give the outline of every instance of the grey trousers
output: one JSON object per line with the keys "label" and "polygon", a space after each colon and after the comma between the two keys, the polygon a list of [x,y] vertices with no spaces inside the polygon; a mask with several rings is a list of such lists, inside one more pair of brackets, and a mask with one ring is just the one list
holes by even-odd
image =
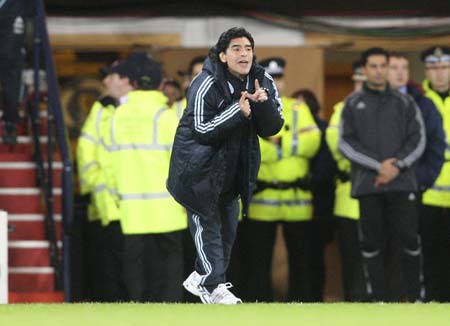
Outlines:
{"label": "grey trousers", "polygon": [[190,232],[195,244],[197,255],[195,263],[195,270],[202,276],[201,285],[211,292],[217,285],[226,281],[225,274],[229,264],[233,244],[235,239],[238,222],[239,208],[239,203],[237,198],[230,201],[220,203],[217,213],[213,216],[201,216],[188,210],[188,220]]}

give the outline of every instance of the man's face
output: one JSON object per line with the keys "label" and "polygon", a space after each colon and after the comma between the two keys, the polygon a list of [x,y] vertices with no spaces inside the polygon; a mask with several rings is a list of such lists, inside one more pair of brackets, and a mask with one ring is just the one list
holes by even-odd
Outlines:
{"label": "man's face", "polygon": [[103,82],[107,90],[107,93],[117,100],[119,100],[122,96],[126,95],[129,89],[128,90],[129,83],[129,79],[125,77],[123,78],[118,74],[116,73],[112,73],[114,74],[110,74],[104,78]]}
{"label": "man's face", "polygon": [[370,87],[377,88],[383,88],[386,86],[387,80],[388,65],[386,56],[375,54],[377,55],[372,55],[368,57],[367,62],[363,68],[364,73],[367,78],[367,82]]}
{"label": "man's face", "polygon": [[427,63],[425,67],[426,78],[430,81],[434,89],[440,91],[447,91],[450,87],[450,62],[439,62],[435,63]]}
{"label": "man's face", "polygon": [[192,66],[192,70],[190,78],[191,78],[191,81],[202,71],[203,67],[203,63],[196,63],[196,64]]}
{"label": "man's face", "polygon": [[277,89],[279,93],[279,94],[283,94],[285,84],[285,80],[283,76],[276,76],[278,77],[273,77],[274,82]]}
{"label": "man's face", "polygon": [[180,89],[179,89],[173,85],[169,84],[167,84],[163,87],[162,91],[164,95],[168,98],[168,105],[170,106],[180,98],[181,98],[182,94]]}
{"label": "man's face", "polygon": [[253,60],[253,50],[250,41],[245,37],[239,37],[231,40],[229,45],[225,52],[221,52],[219,56],[222,63],[226,63],[231,74],[235,75],[236,77],[241,78],[247,75],[251,68]]}
{"label": "man's face", "polygon": [[402,57],[390,57],[389,59],[388,80],[390,84],[393,88],[398,89],[406,85],[409,79],[409,63],[407,59]]}

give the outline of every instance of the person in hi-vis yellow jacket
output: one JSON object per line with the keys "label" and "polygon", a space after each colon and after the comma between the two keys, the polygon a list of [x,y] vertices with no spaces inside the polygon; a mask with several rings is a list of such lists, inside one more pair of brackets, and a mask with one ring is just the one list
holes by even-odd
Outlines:
{"label": "person in hi-vis yellow jacket", "polygon": [[425,96],[432,101],[440,113],[446,138],[445,160],[438,177],[433,186],[423,193],[420,216],[420,234],[423,242],[424,268],[424,273],[427,301],[450,302],[450,186],[450,48],[443,46],[435,46],[423,51],[421,58],[424,63],[426,78],[422,85],[425,92]]}
{"label": "person in hi-vis yellow jacket", "polygon": [[[321,134],[308,107],[303,103],[296,103],[295,99],[282,97],[285,122],[283,129],[275,136],[268,139],[260,138],[261,162],[256,189],[249,208],[247,235],[248,265],[247,294],[248,300],[267,301],[273,301],[271,278],[272,253],[276,236],[277,225],[281,223],[289,255],[290,283],[289,298],[296,301],[304,299],[308,282],[308,272],[304,262],[307,261],[306,235],[308,231],[308,222],[312,217],[312,195],[310,189],[309,160],[316,154],[320,146]],[[260,63],[273,78],[280,92],[282,78],[284,71],[284,60],[280,58],[270,58]]]}
{"label": "person in hi-vis yellow jacket", "polygon": [[[358,234],[359,205],[357,200],[351,197],[351,190],[350,173],[351,163],[338,151],[339,127],[342,110],[344,106],[344,102],[342,101],[334,105],[333,112],[326,133],[326,140],[330,150],[336,162],[338,171],[336,178],[336,183],[334,213],[337,223],[337,237],[341,259],[342,284],[345,301],[361,301],[365,299],[365,293],[364,288],[365,284],[362,264],[360,254]],[[366,79],[362,71],[362,65],[359,61],[353,62],[353,74],[352,79],[354,83],[354,91],[360,90],[364,81]]]}
{"label": "person in hi-vis yellow jacket", "polygon": [[108,95],[101,98],[95,102],[82,128],[77,148],[77,160],[81,194],[89,197],[88,218],[90,222],[88,226],[88,255],[90,263],[86,267],[90,269],[88,275],[93,275],[93,279],[88,281],[87,287],[91,300],[105,302],[115,302],[127,300],[127,296],[123,281],[122,264],[123,235],[120,226],[118,209],[109,190],[106,185],[103,149],[101,142],[101,129],[108,125],[117,103],[114,97],[114,82],[109,72],[111,68],[102,68],[103,80]]}
{"label": "person in hi-vis yellow jacket", "polygon": [[161,80],[161,66],[145,53],[140,52],[133,54],[113,69],[113,76],[121,81],[121,90],[120,105],[116,110],[102,136],[105,150],[108,154],[107,182],[108,188],[112,189],[119,207],[121,228],[124,234],[124,278],[127,290],[131,300],[139,302],[181,302],[182,289],[181,285],[183,273],[182,258],[182,232],[187,226],[186,214],[183,208],[171,197],[166,188],[166,181],[169,169],[170,153],[178,119],[175,113],[167,108],[167,98],[157,89]]}

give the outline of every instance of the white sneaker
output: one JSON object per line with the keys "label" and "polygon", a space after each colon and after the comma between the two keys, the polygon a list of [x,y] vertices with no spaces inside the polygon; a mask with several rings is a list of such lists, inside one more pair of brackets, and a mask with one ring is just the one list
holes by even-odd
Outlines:
{"label": "white sneaker", "polygon": [[184,288],[189,292],[194,295],[200,297],[201,301],[206,304],[212,303],[210,302],[210,293],[204,287],[200,285],[201,279],[201,275],[194,271],[189,276],[183,283]]}
{"label": "white sneaker", "polygon": [[[217,286],[210,295],[205,298],[210,302],[205,302],[203,303],[220,304],[241,304],[242,300],[241,299],[236,297],[233,293],[227,290],[233,286],[230,282],[226,282],[228,283],[222,283]],[[203,302],[203,297],[202,300]]]}
{"label": "white sneaker", "polygon": [[193,271],[189,276],[183,283],[184,288],[189,292],[196,296],[201,296],[204,291],[200,286],[201,276],[195,271]]}

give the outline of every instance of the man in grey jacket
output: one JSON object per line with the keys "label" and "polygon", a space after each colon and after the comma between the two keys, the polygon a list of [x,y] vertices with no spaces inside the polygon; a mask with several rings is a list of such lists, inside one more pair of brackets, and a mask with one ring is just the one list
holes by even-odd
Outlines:
{"label": "man in grey jacket", "polygon": [[418,232],[417,192],[418,188],[413,166],[424,151],[426,138],[421,114],[412,98],[390,88],[387,82],[388,64],[388,53],[382,48],[371,48],[364,52],[361,59],[367,79],[361,91],[354,93],[346,99],[341,121],[339,145],[339,149],[352,163],[351,175],[352,187],[352,196],[359,200],[360,210],[360,240],[366,278],[366,287],[369,297],[375,301],[386,301],[384,274],[384,246],[388,235],[398,237],[402,252],[402,271],[409,302],[422,299],[421,247]]}

